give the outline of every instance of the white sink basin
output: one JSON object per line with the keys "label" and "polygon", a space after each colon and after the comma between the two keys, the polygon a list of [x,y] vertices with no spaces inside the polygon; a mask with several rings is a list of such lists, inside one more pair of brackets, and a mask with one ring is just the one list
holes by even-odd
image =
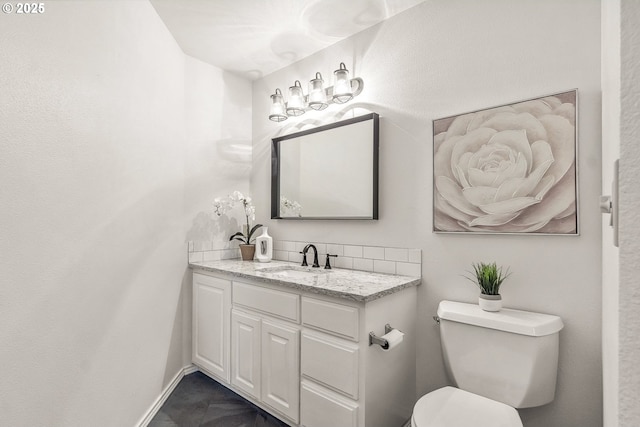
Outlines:
{"label": "white sink basin", "polygon": [[284,267],[278,267],[259,269],[260,272],[279,277],[288,278],[310,278],[326,274],[330,271],[324,269],[308,267],[302,267],[286,266]]}

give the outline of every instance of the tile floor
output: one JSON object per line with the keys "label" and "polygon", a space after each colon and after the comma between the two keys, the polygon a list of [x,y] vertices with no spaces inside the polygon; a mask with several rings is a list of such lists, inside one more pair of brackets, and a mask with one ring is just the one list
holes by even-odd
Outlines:
{"label": "tile floor", "polygon": [[184,377],[147,427],[287,427],[287,425],[249,402],[235,393],[199,372],[195,372]]}

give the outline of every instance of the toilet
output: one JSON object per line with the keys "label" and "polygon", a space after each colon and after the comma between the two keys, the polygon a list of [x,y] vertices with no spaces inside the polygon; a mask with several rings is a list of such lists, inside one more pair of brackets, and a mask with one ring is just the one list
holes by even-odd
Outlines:
{"label": "toilet", "polygon": [[557,316],[509,309],[493,312],[484,311],[478,305],[449,301],[440,301],[436,318],[440,325],[442,352],[446,370],[455,387],[443,387],[427,394],[418,400],[414,407],[411,422],[411,427],[523,427],[522,423],[516,408],[526,408],[540,406],[550,402],[555,398],[559,344],[559,331],[564,327],[561,318]]}

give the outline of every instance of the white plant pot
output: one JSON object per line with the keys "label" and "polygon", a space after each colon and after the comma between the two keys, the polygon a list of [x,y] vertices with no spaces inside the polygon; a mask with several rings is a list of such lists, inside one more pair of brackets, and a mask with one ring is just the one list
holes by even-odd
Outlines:
{"label": "white plant pot", "polygon": [[492,312],[496,312],[501,310],[502,306],[502,300],[501,295],[491,295],[479,294],[479,304],[480,308],[486,311]]}

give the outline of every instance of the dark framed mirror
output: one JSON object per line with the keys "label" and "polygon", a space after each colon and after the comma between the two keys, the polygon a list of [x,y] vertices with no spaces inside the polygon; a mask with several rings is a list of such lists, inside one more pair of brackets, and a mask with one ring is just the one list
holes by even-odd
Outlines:
{"label": "dark framed mirror", "polygon": [[379,116],[375,112],[365,115],[272,139],[271,219],[378,219],[378,169],[379,147]]}

